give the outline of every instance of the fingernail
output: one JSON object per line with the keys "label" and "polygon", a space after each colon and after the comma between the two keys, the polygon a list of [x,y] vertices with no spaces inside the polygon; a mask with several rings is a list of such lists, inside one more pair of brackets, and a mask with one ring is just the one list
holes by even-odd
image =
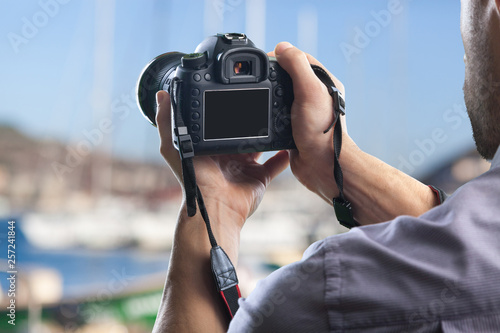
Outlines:
{"label": "fingernail", "polygon": [[291,43],[287,42],[281,42],[276,46],[275,51],[276,55],[282,54],[286,49],[294,47],[293,46]]}
{"label": "fingernail", "polygon": [[165,93],[161,90],[156,93],[156,99],[157,105],[161,105],[163,102],[165,98]]}

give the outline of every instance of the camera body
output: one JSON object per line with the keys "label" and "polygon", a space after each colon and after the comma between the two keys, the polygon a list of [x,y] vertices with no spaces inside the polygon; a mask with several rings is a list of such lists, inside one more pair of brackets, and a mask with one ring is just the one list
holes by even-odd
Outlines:
{"label": "camera body", "polygon": [[[148,65],[141,76],[138,86],[138,98],[141,109],[150,122],[155,123],[156,107],[153,97],[159,89],[167,90],[173,99],[172,118],[173,144],[179,149],[181,135],[188,135],[191,139],[194,155],[208,155],[242,153],[289,149],[295,148],[292,135],[290,110],[293,100],[293,90],[291,78],[278,64],[276,60],[259,49],[243,34],[229,33],[208,37],[197,47],[194,53],[188,54],[173,52],[159,56]],[[178,128],[178,117],[182,117],[183,128]]]}

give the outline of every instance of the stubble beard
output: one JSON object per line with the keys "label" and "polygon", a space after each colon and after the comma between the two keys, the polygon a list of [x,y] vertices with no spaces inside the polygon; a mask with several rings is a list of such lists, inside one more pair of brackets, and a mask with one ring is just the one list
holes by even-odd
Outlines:
{"label": "stubble beard", "polygon": [[467,56],[464,86],[463,88],[466,107],[472,125],[473,135],[476,145],[478,151],[482,157],[489,160],[493,158],[500,144],[500,81],[495,71],[495,63],[492,50],[489,44],[491,40],[484,29],[479,28],[475,30],[477,34]]}

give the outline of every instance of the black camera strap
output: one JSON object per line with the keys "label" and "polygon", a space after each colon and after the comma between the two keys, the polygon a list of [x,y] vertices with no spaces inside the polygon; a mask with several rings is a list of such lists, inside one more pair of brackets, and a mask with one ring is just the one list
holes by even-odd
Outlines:
{"label": "black camera strap", "polygon": [[211,245],[210,256],[212,273],[217,289],[223,300],[231,319],[239,308],[238,300],[241,296],[238,285],[238,281],[235,268],[224,250],[218,245],[212,230],[207,210],[200,190],[196,182],[196,178],[193,161],[194,153],[193,143],[182,116],[182,81],[177,78],[174,78],[169,92],[173,97],[171,101],[174,113],[175,129],[175,133],[178,139],[178,146],[181,159],[185,194],[188,216],[193,217],[196,213],[196,205],[197,203],[206,226]]}
{"label": "black camera strap", "polygon": [[324,132],[325,135],[334,127],[333,139],[334,153],[334,178],[339,191],[339,196],[333,199],[333,205],[337,219],[340,224],[348,228],[356,227],[360,225],[353,217],[352,208],[351,203],[345,198],[343,188],[343,173],[339,161],[342,144],[342,130],[340,118],[340,115],[345,115],[345,101],[340,91],[336,87],[330,76],[322,67],[315,65],[311,65],[314,72],[326,87],[333,100],[334,114],[334,118],[332,123]]}

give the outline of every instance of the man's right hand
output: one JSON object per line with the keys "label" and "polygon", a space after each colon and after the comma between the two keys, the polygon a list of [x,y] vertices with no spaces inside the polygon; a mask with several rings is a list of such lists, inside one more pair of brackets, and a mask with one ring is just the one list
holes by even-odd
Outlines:
{"label": "man's right hand", "polygon": [[[281,42],[276,47],[272,54],[293,79],[294,100],[291,110],[293,135],[297,149],[289,151],[292,172],[300,182],[331,205],[333,198],[339,195],[333,172],[334,164],[333,129],[324,134],[334,119],[333,101],[326,88],[312,70],[311,64],[323,67],[317,60],[286,42]],[[344,194],[352,204],[354,217],[360,224],[367,224],[388,221],[400,215],[419,216],[439,203],[432,190],[422,183],[372,156],[361,151],[346,132],[345,116],[341,116],[342,130],[342,150],[340,158],[344,179]],[[328,73],[339,90],[345,95],[344,85],[330,73]]]}
{"label": "man's right hand", "polygon": [[[338,196],[338,190],[333,177],[334,156],[333,143],[333,129],[325,134],[323,133],[330,125],[334,119],[333,101],[325,86],[312,70],[311,64],[320,66],[326,70],[315,58],[303,52],[289,43],[283,42],[276,46],[274,54],[279,64],[288,72],[292,79],[294,92],[294,102],[291,110],[293,135],[297,149],[290,151],[290,163],[292,171],[299,181],[310,190],[316,193],[326,201],[332,204],[332,198]],[[341,116],[343,132],[343,149],[358,149],[354,143],[347,134],[344,116]],[[328,74],[345,97],[345,90],[343,84],[329,72]]]}

